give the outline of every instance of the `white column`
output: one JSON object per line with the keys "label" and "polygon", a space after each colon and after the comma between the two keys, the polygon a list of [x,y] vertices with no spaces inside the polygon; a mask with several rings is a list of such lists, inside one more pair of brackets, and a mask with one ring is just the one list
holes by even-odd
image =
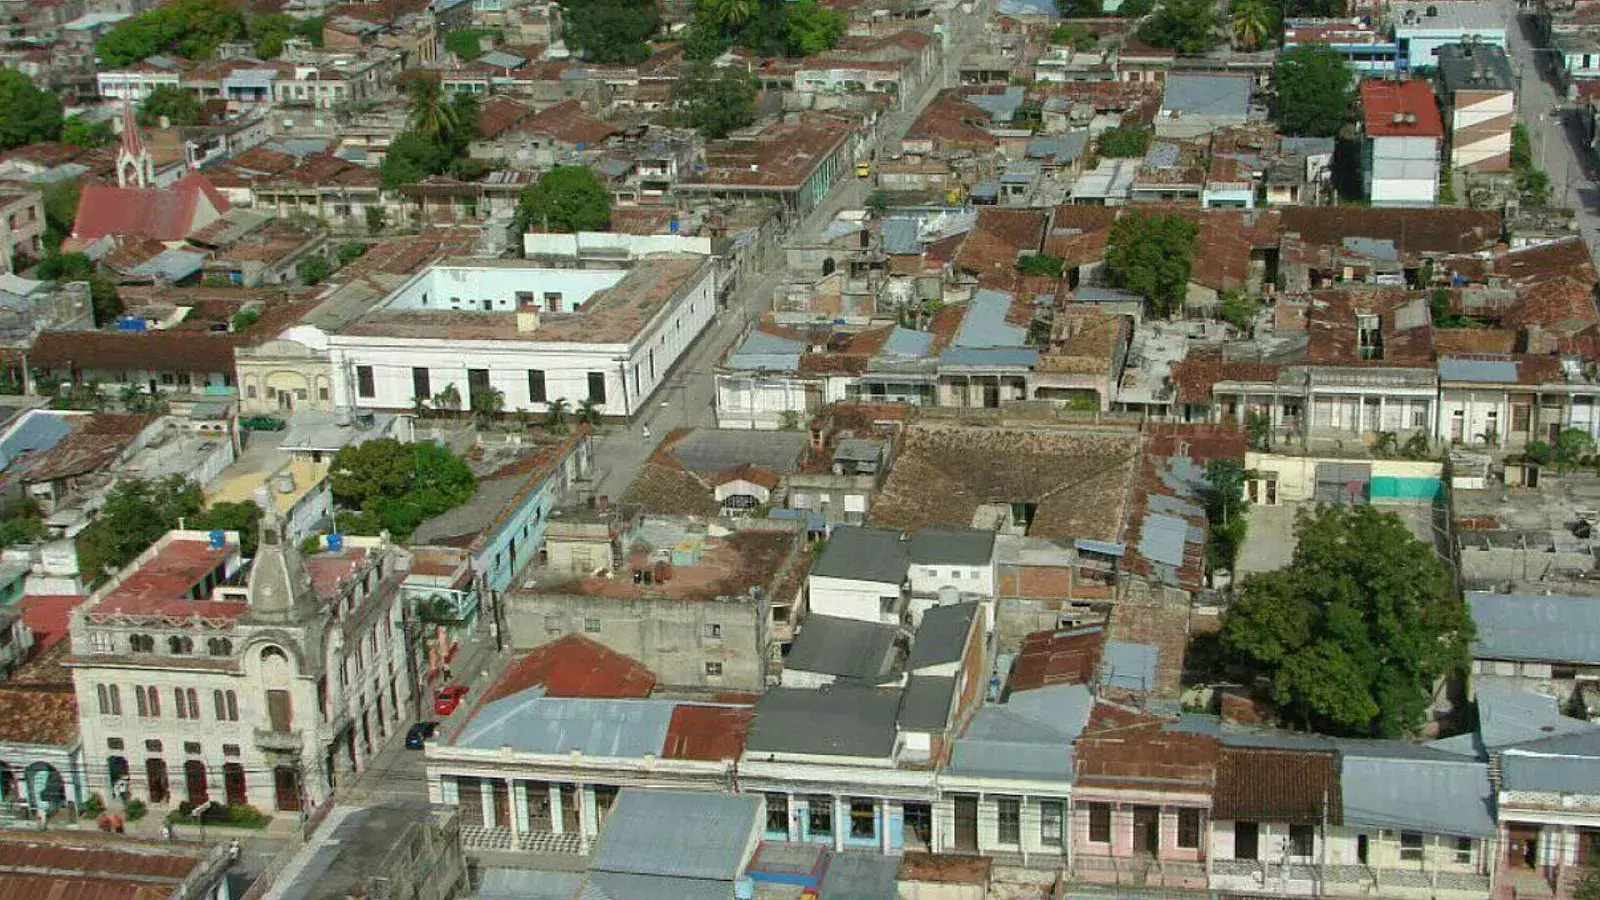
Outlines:
{"label": "white column", "polygon": [[881,853],[888,854],[891,848],[890,843],[891,822],[895,808],[900,805],[896,802],[888,800],[880,800],[878,804],[877,817],[879,824],[879,839]]}
{"label": "white column", "polygon": [[833,844],[835,851],[843,851],[843,839],[848,819],[848,808],[840,796],[834,794],[832,801],[834,806],[833,827]]}
{"label": "white column", "polygon": [[484,813],[484,826],[489,827],[495,827],[494,780],[489,778],[480,778],[477,783]]}
{"label": "white column", "polygon": [[506,778],[505,782],[507,787],[509,809],[508,822],[513,840],[513,847],[517,846],[523,830],[523,824],[520,820],[526,809],[525,804],[521,801],[522,791],[520,783],[516,779]]}
{"label": "white column", "polygon": [[550,807],[551,830],[554,834],[564,834],[564,813],[562,803],[562,798],[559,784],[552,782],[547,785]]}
{"label": "white column", "polygon": [[798,842],[801,838],[801,812],[798,806],[798,796],[792,792],[787,794],[787,826],[788,840]]}
{"label": "white column", "polygon": [[577,795],[580,833],[585,837],[594,837],[597,833],[597,818],[596,801],[593,787],[589,785],[578,785]]}

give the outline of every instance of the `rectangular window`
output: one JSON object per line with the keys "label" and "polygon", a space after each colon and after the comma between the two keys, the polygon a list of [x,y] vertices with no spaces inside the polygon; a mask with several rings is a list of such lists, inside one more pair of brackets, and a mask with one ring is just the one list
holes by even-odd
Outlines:
{"label": "rectangular window", "polygon": [[604,372],[589,372],[587,375],[588,397],[594,404],[599,405],[606,403],[606,386]]}
{"label": "rectangular window", "polygon": [[517,291],[515,294],[518,310],[536,310],[537,306],[534,293],[530,291]]}
{"label": "rectangular window", "polygon": [[96,685],[96,691],[99,713],[102,715],[110,715],[110,710],[107,686],[103,685]]}
{"label": "rectangular window", "polygon": [[720,623],[706,623],[703,627],[703,634],[706,639],[720,640],[722,636],[722,631]]}
{"label": "rectangular window", "polygon": [[223,752],[224,756],[233,757],[237,757],[241,755],[241,751],[239,745],[229,744],[223,744]]}
{"label": "rectangular window", "polygon": [[1108,803],[1089,803],[1088,807],[1089,817],[1089,829],[1088,840],[1095,843],[1109,843],[1111,838],[1111,811]]}
{"label": "rectangular window", "polygon": [[527,374],[528,382],[528,389],[530,402],[537,403],[547,402],[546,383],[544,370],[528,370]]}
{"label": "rectangular window", "polygon": [[852,800],[849,805],[850,837],[861,839],[873,839],[876,835],[876,813],[875,804],[869,800]]}
{"label": "rectangular window", "polygon": [[720,677],[723,673],[723,663],[719,661],[707,661],[704,665],[704,669],[706,676],[715,677]]}
{"label": "rectangular window", "polygon": [[1257,822],[1251,821],[1236,821],[1234,827],[1234,858],[1242,860],[1257,860],[1259,851],[1259,826]]}
{"label": "rectangular window", "polygon": [[556,616],[546,616],[544,619],[544,626],[547,634],[559,634],[563,629],[561,619]]}
{"label": "rectangular window", "polygon": [[584,631],[590,633],[599,633],[601,630],[601,620],[598,618],[585,618],[584,623]]}
{"label": "rectangular window", "polygon": [[1179,808],[1178,815],[1177,847],[1188,849],[1197,849],[1200,845],[1201,817],[1201,810],[1193,808]]}
{"label": "rectangular window", "polygon": [[173,688],[174,704],[178,719],[188,719],[188,712],[182,688]]}
{"label": "rectangular window", "polygon": [[1040,818],[1040,843],[1047,847],[1059,847],[1063,846],[1064,805],[1062,801],[1056,801],[1044,800],[1039,802]]}
{"label": "rectangular window", "polygon": [[997,799],[997,816],[998,842],[1007,845],[1015,845],[1020,843],[1020,800],[1016,798],[1004,797]]}
{"label": "rectangular window", "polygon": [[1423,836],[1420,832],[1402,831],[1400,835],[1400,857],[1402,861],[1421,861],[1423,857]]}
{"label": "rectangular window", "polygon": [[112,737],[107,739],[107,743],[108,749],[115,751],[120,751],[124,749],[124,739]]}
{"label": "rectangular window", "polygon": [[110,685],[108,688],[108,696],[110,707],[110,714],[116,716],[122,716],[122,709],[120,697],[120,687],[116,685]]}
{"label": "rectangular window", "polygon": [[149,713],[145,691],[142,686],[135,686],[136,710],[137,715],[141,718],[148,717]]}
{"label": "rectangular window", "polygon": [[1314,828],[1309,825],[1291,825],[1289,829],[1289,852],[1292,858],[1309,859],[1314,855]]}
{"label": "rectangular window", "polygon": [[161,753],[163,749],[162,741],[155,739],[147,739],[145,742],[146,751],[152,753]]}
{"label": "rectangular window", "polygon": [[813,836],[832,834],[833,806],[833,801],[831,797],[823,796],[811,796],[808,801],[808,833]]}
{"label": "rectangular window", "polygon": [[784,794],[766,794],[766,805],[767,809],[765,830],[770,835],[787,836],[789,824],[789,809],[788,796]]}
{"label": "rectangular window", "polygon": [[375,384],[372,366],[356,366],[357,380],[357,393],[360,398],[375,398]]}
{"label": "rectangular window", "polygon": [[545,292],[543,296],[547,310],[554,313],[558,313],[562,312],[562,303],[563,295],[559,292]]}
{"label": "rectangular window", "polygon": [[412,372],[414,400],[427,401],[432,398],[430,371],[427,367],[412,367]]}
{"label": "rectangular window", "polygon": [[184,750],[186,754],[195,755],[201,754],[202,750],[201,744],[198,742],[184,742]]}

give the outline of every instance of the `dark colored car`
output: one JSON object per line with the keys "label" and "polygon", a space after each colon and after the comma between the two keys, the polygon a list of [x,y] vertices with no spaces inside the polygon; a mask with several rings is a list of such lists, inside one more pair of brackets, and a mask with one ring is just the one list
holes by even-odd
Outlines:
{"label": "dark colored car", "polygon": [[442,688],[436,691],[434,697],[434,712],[441,716],[449,716],[456,710],[470,689],[465,685],[458,684]]}
{"label": "dark colored car", "polygon": [[405,746],[409,749],[422,749],[426,741],[434,736],[438,729],[439,722],[433,721],[423,721],[415,724],[408,730],[405,740]]}

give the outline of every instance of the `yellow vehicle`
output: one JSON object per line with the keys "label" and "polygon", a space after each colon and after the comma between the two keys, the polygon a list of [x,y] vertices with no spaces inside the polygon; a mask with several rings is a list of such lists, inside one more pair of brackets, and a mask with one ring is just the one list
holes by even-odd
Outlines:
{"label": "yellow vehicle", "polygon": [[858,162],[855,167],[855,171],[856,177],[863,179],[870,177],[871,171],[871,166],[869,162]]}

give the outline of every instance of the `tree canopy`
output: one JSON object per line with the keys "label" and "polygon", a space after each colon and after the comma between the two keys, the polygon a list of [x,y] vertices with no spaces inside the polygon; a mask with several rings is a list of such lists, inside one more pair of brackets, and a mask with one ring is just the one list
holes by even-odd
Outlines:
{"label": "tree canopy", "polygon": [[1220,642],[1231,659],[1270,683],[1272,695],[1286,721],[1332,734],[1391,738],[1411,734],[1422,722],[1437,680],[1465,665],[1475,626],[1449,571],[1429,545],[1415,538],[1400,519],[1365,504],[1349,508],[1325,505],[1296,525],[1297,546],[1288,568],[1252,576],[1224,616]]}
{"label": "tree canopy", "polygon": [[1229,7],[1229,24],[1235,46],[1242,50],[1255,51],[1263,48],[1277,29],[1277,17],[1263,0],[1232,0]]}
{"label": "tree canopy", "polygon": [[479,136],[479,111],[477,97],[464,93],[445,95],[437,81],[418,78],[409,83],[406,90],[410,105],[409,130],[398,134],[388,147],[380,170],[385,188],[417,183],[427,176],[465,167],[470,162],[466,157],[469,144]]}
{"label": "tree canopy", "polygon": [[94,582],[105,577],[108,570],[117,570],[129,563],[179,522],[200,512],[202,495],[199,487],[177,474],[160,480],[132,478],[119,481],[107,493],[105,502],[98,515],[76,538],[80,571],[87,581]]}
{"label": "tree canopy", "polygon": [[1182,309],[1192,266],[1196,228],[1193,222],[1176,215],[1124,215],[1114,223],[1108,242],[1107,277],[1112,285],[1144,296],[1155,314],[1168,317]]}
{"label": "tree canopy", "polygon": [[1284,135],[1329,137],[1337,134],[1344,121],[1351,102],[1353,78],[1343,57],[1326,45],[1306,45],[1280,53],[1275,67],[1275,81],[1277,88],[1277,120]]}
{"label": "tree canopy", "polygon": [[1218,41],[1216,32],[1218,23],[1216,11],[1211,0],[1169,0],[1139,26],[1138,35],[1144,41],[1155,46],[1169,47],[1182,54],[1201,54],[1212,48]]}
{"label": "tree canopy", "polygon": [[154,54],[171,52],[190,60],[202,60],[210,57],[220,43],[241,39],[247,36],[246,20],[241,8],[228,0],[176,0],[119,22],[103,35],[95,47],[102,64],[109,67],[120,67],[138,62]]}
{"label": "tree canopy", "polygon": [[1134,127],[1117,127],[1102,132],[1096,142],[1096,150],[1100,156],[1116,158],[1143,157],[1149,144],[1150,132],[1145,129]]}
{"label": "tree canopy", "polygon": [[471,499],[477,482],[466,462],[442,445],[429,442],[406,444],[387,438],[344,447],[333,458],[331,472],[334,498],[346,512],[339,513],[339,529],[350,534],[376,534],[383,529],[405,541],[421,523]]}
{"label": "tree canopy", "polygon": [[81,116],[76,116],[66,120],[62,127],[60,139],[65,144],[91,149],[106,146],[116,141],[116,134],[108,121],[90,122]]}
{"label": "tree canopy", "polygon": [[42,141],[56,140],[62,129],[62,108],[58,98],[36,87],[27,76],[12,69],[0,68],[0,151]]}
{"label": "tree canopy", "polygon": [[706,139],[719,139],[738,129],[750,125],[755,119],[757,88],[754,78],[744,69],[734,66],[719,69],[704,60],[693,62],[673,86],[673,104],[682,123],[696,130]]}
{"label": "tree canopy", "polygon": [[838,13],[811,0],[702,0],[685,45],[685,54],[693,59],[708,59],[735,45],[743,47],[758,55],[800,57],[822,52],[834,47],[845,31],[846,22]]}
{"label": "tree canopy", "polygon": [[197,99],[187,91],[175,85],[158,85],[139,106],[137,118],[140,124],[146,126],[159,126],[163,117],[171,126],[190,126],[198,123],[202,110]]}
{"label": "tree canopy", "polygon": [[281,55],[286,40],[296,37],[304,38],[315,47],[323,46],[323,21],[321,17],[301,20],[286,14],[279,13],[252,17],[247,24],[247,37],[253,44],[257,56],[263,59],[271,59]]}
{"label": "tree canopy", "polygon": [[526,233],[534,224],[551,232],[572,233],[583,231],[602,231],[609,227],[611,212],[611,196],[587,166],[556,166],[544,173],[536,183],[522,191],[515,221],[517,233]]}
{"label": "tree canopy", "polygon": [[588,61],[611,64],[637,64],[650,56],[649,41],[659,28],[660,16],[656,6],[648,0],[567,0],[563,5],[564,37],[568,47]]}
{"label": "tree canopy", "polygon": [[260,523],[263,517],[263,510],[254,501],[242,501],[217,503],[186,518],[184,523],[187,528],[195,530],[214,530],[235,531],[239,533],[241,550],[244,555],[253,556],[258,546]]}

